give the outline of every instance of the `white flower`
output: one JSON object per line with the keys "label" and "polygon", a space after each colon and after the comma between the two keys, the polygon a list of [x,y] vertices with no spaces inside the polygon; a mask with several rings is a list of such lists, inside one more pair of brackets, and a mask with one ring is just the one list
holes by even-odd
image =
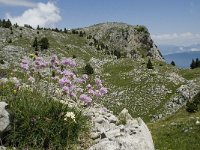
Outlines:
{"label": "white flower", "polygon": [[15,84],[19,83],[19,81],[16,77],[12,77],[11,79],[10,77],[10,82]]}
{"label": "white flower", "polygon": [[1,77],[0,82],[4,83],[4,84],[8,82],[8,78],[2,78]]}
{"label": "white flower", "polygon": [[28,79],[29,82],[34,83],[35,81],[35,77],[34,79],[31,75]]}
{"label": "white flower", "polygon": [[62,89],[61,91],[58,87],[55,91],[55,93],[57,96],[61,96],[62,94]]}
{"label": "white flower", "polygon": [[68,118],[70,118],[75,122],[76,122],[75,119],[75,114],[72,112],[67,112],[65,115],[64,121],[65,120],[66,122]]}
{"label": "white flower", "polygon": [[60,100],[60,104],[61,103],[65,105],[68,105],[68,102],[64,100]]}

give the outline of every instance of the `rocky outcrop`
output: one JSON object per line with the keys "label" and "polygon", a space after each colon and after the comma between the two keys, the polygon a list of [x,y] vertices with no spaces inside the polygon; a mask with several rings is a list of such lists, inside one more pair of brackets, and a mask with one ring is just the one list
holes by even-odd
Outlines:
{"label": "rocky outcrop", "polygon": [[125,108],[120,114],[118,118],[111,113],[113,112],[111,112],[105,108],[102,108],[99,104],[98,106],[96,105],[85,110],[85,115],[89,116],[91,118],[92,122],[92,126],[91,137],[94,142],[94,145],[89,148],[88,150],[154,150],[154,147],[151,135],[146,125],[141,118],[133,119]]}
{"label": "rocky outcrop", "polygon": [[6,107],[8,104],[4,102],[0,102],[0,136],[2,132],[3,133],[5,131],[9,124],[10,123],[9,118],[9,114],[6,109]]}
{"label": "rocky outcrop", "polygon": [[148,29],[144,26],[138,25],[134,26],[123,23],[101,23],[103,24],[99,24],[85,28],[80,29],[85,31],[90,37],[90,41],[89,44],[97,46],[99,50],[100,49],[105,46],[107,46],[106,53],[111,53],[116,50],[116,51],[120,51],[123,56],[126,57],[138,58],[138,56],[143,57],[149,56],[155,59],[163,61],[164,60],[159,50],[151,38]]}

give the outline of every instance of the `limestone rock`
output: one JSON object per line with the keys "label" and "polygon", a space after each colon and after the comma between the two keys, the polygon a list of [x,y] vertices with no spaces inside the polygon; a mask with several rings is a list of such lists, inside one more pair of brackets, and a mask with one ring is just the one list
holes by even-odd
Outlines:
{"label": "limestone rock", "polygon": [[127,109],[125,107],[120,113],[118,116],[118,120],[120,121],[127,122],[128,120],[132,120],[133,119],[130,114],[129,114]]}
{"label": "limestone rock", "polygon": [[6,110],[6,107],[8,104],[4,102],[0,102],[0,133],[4,131],[8,126],[10,122],[9,119],[9,114]]}
{"label": "limestone rock", "polygon": [[6,150],[6,147],[2,146],[0,146],[0,150]]}
{"label": "limestone rock", "polygon": [[124,125],[117,122],[117,117],[114,116],[109,110],[105,111],[102,111],[102,109],[100,105],[96,105],[92,107],[85,110],[85,115],[91,117],[93,126],[91,132],[91,137],[95,144],[91,146],[88,150],[154,150],[153,140],[152,139],[151,134],[146,125],[141,118],[133,119],[130,114],[129,114],[127,109],[123,109],[118,118],[121,119],[125,120]]}

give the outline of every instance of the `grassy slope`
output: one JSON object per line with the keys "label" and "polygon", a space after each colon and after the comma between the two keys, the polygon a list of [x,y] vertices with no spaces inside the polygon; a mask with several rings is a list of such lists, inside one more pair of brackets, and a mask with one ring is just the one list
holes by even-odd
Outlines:
{"label": "grassy slope", "polygon": [[192,149],[195,150],[199,150],[200,148],[200,134],[199,136],[200,130],[200,125],[195,125],[196,121],[200,116],[200,111],[196,113],[192,114],[187,113],[183,107],[181,110],[180,110],[175,114],[169,117],[164,120],[153,123],[149,123],[148,126],[150,129],[152,133],[153,138],[156,149],[163,150],[170,150],[168,149],[175,150],[188,150]]}
{"label": "grassy slope", "polygon": [[[200,148],[200,142],[199,144],[200,138],[200,134],[199,136],[200,130],[200,125],[196,125],[196,121],[200,119],[200,111],[199,111],[195,113],[190,113],[186,112],[185,107],[184,107],[179,110],[179,111],[165,119],[157,122],[147,124],[150,129],[152,133],[153,138],[156,149],[163,150],[170,150],[168,149],[175,150],[188,150],[192,149],[195,150],[199,150]],[[191,70],[186,69],[182,69],[178,72],[185,78],[189,80],[193,79],[198,80],[199,80],[200,74],[200,68],[199,68]]]}
{"label": "grassy slope", "polygon": [[[139,62],[129,59],[121,59],[109,64],[105,64],[103,73],[104,75],[104,79],[106,83],[109,87],[111,91],[118,91],[118,93],[111,93],[110,97],[108,97],[104,102],[105,105],[116,113],[116,114],[120,112],[123,108],[127,108],[132,116],[136,117],[140,116],[146,121],[150,121],[151,115],[155,114],[162,113],[163,109],[164,109],[164,105],[169,99],[176,91],[176,89],[181,85],[176,85],[172,82],[165,78],[166,75],[172,72],[177,72],[177,69],[170,66],[164,64],[160,66],[161,62],[156,62],[158,61],[153,62],[155,69],[151,70],[146,69],[146,65],[147,59],[143,62]],[[160,88],[160,86],[164,86],[173,92],[171,94],[167,93],[157,93],[151,94],[156,88]],[[122,90],[124,94],[120,94]],[[111,76],[107,76],[108,73]]]}

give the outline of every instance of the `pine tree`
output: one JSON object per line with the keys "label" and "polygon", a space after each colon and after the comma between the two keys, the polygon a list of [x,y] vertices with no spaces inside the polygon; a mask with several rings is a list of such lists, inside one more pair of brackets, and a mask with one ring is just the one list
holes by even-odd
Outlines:
{"label": "pine tree", "polygon": [[35,37],[32,47],[37,47],[38,46],[37,37]]}
{"label": "pine tree", "polygon": [[42,50],[47,49],[48,49],[49,45],[48,39],[46,37],[42,38],[39,42],[39,44]]}
{"label": "pine tree", "polygon": [[196,67],[196,63],[195,63],[194,59],[192,59],[192,63],[190,64],[190,68],[193,69]]}
{"label": "pine tree", "polygon": [[197,57],[195,63],[195,68],[200,67],[199,64],[199,59]]}
{"label": "pine tree", "polygon": [[67,29],[65,27],[64,29],[64,33],[68,33]]}
{"label": "pine tree", "polygon": [[12,25],[11,21],[8,19],[6,22],[4,27],[6,28],[10,28]]}
{"label": "pine tree", "polygon": [[119,50],[115,50],[114,53],[115,56],[117,56],[117,59],[121,58],[121,54]]}
{"label": "pine tree", "polygon": [[147,65],[148,70],[149,69],[153,69],[153,65],[150,59],[149,58]]}
{"label": "pine tree", "polygon": [[37,30],[40,30],[39,24],[37,27]]}
{"label": "pine tree", "polygon": [[90,63],[86,64],[85,68],[83,69],[85,69],[85,73],[89,75],[94,73],[94,70],[90,64],[88,64]]}
{"label": "pine tree", "polygon": [[176,66],[174,60],[173,62],[172,60],[171,65]]}

